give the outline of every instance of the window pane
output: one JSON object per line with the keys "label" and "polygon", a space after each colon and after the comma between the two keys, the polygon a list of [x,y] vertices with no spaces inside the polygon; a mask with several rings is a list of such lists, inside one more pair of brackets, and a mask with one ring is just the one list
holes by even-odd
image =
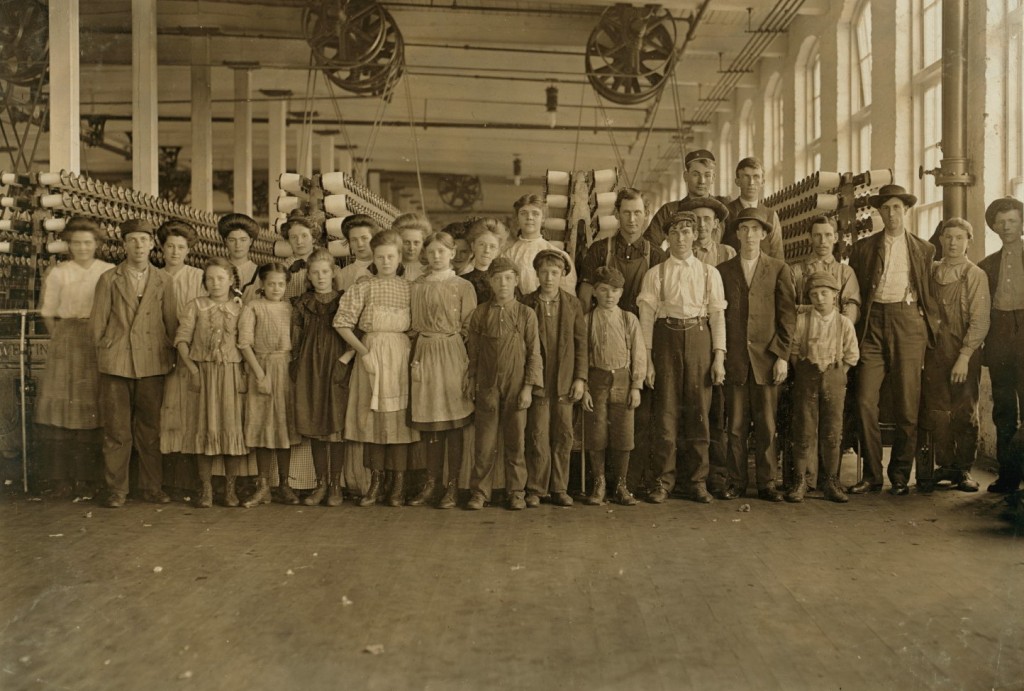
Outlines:
{"label": "window pane", "polygon": [[855,77],[858,81],[858,87],[855,95],[859,97],[859,101],[854,104],[855,111],[870,105],[872,88],[871,75],[872,62],[871,53],[871,3],[865,3],[862,7],[855,24],[855,61],[857,68]]}
{"label": "window pane", "polygon": [[922,13],[920,25],[921,51],[920,50],[921,60],[920,67],[925,68],[941,58],[941,0],[922,0]]}

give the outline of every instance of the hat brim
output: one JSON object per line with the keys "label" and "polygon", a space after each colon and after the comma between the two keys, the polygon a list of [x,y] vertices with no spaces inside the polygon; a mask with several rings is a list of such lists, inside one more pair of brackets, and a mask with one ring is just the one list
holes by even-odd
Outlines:
{"label": "hat brim", "polygon": [[894,198],[899,198],[908,208],[917,205],[918,199],[915,195],[907,193],[900,194],[874,195],[870,196],[868,201],[870,206],[877,209],[888,200]]}
{"label": "hat brim", "polygon": [[745,217],[738,217],[728,221],[728,226],[730,233],[735,233],[741,223],[751,221],[759,223],[766,233],[770,233],[774,230],[774,226],[770,223],[757,218]]}

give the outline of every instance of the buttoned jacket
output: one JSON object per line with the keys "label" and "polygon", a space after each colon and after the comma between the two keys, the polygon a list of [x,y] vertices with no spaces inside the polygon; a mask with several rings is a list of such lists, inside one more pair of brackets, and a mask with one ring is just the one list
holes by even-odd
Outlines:
{"label": "buttoned jacket", "polygon": [[170,371],[174,362],[173,339],[177,326],[176,303],[173,279],[158,267],[150,266],[144,291],[136,309],[131,308],[137,298],[126,265],[122,263],[101,276],[97,284],[91,318],[99,372],[127,378],[139,378],[163,375]]}
{"label": "buttoned jacket", "polygon": [[[587,380],[589,364],[588,359],[588,337],[586,324],[578,298],[564,290],[559,289],[558,345],[557,353],[546,352],[545,340],[540,337],[545,372],[552,367],[557,368],[557,391],[554,396],[569,396],[573,379]],[[522,297],[521,302],[535,312],[538,320],[538,336],[541,331],[539,324],[545,319],[539,289]]]}
{"label": "buttoned jacket", "polygon": [[789,360],[796,320],[795,293],[792,272],[786,263],[761,253],[748,287],[739,255],[717,266],[721,276],[728,306],[725,311],[727,349],[725,363],[727,384],[745,384],[751,374],[758,385],[773,384],[773,367],[777,359]]}
{"label": "buttoned jacket", "polygon": [[[876,293],[883,275],[885,255],[885,232],[881,231],[854,243],[851,249],[849,264],[857,278],[861,292],[862,316],[856,324],[859,342],[862,342],[870,316]],[[908,242],[908,264],[913,288],[918,296],[918,305],[926,322],[929,344],[934,345],[934,338],[939,320],[934,301],[930,291],[930,272],[935,250],[932,244],[905,231]]]}

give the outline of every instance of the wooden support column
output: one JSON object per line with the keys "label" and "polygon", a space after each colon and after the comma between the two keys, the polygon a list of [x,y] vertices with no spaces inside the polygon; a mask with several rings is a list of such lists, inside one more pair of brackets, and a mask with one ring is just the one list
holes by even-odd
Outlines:
{"label": "wooden support column", "polygon": [[211,101],[212,85],[212,73],[210,62],[209,37],[192,38],[191,97],[191,128],[192,132],[191,163],[191,205],[200,211],[213,212],[213,172],[212,111]]}
{"label": "wooden support column", "polygon": [[132,113],[132,155],[133,189],[152,195],[159,195],[158,110],[157,95],[158,91],[157,68],[157,19],[156,0],[132,0],[132,76],[133,90]]}
{"label": "wooden support column", "polygon": [[280,195],[279,176],[286,171],[287,155],[287,147],[286,132],[288,99],[293,93],[289,90],[260,90],[265,97],[281,100],[272,100],[268,102],[268,182],[269,222],[271,228],[276,228],[278,221],[284,219],[286,215],[276,210],[276,200]]}
{"label": "wooden support column", "polygon": [[335,171],[335,136],[340,132],[337,130],[319,130],[314,133],[318,136],[318,141],[319,171],[321,174]]}
{"label": "wooden support column", "polygon": [[313,166],[313,136],[312,127],[307,124],[301,127],[297,143],[297,169],[299,173],[306,177],[312,176]]}
{"label": "wooden support column", "polygon": [[79,27],[79,0],[63,0],[49,4],[49,100],[50,145],[49,166],[51,170],[65,170],[80,174],[80,135],[81,131],[80,112]]}
{"label": "wooden support column", "polygon": [[342,149],[336,154],[335,165],[335,170],[352,174],[353,172],[353,159],[351,149]]}
{"label": "wooden support column", "polygon": [[256,66],[252,64],[231,64],[234,74],[234,104],[233,211],[251,216],[253,212],[252,130],[251,72]]}

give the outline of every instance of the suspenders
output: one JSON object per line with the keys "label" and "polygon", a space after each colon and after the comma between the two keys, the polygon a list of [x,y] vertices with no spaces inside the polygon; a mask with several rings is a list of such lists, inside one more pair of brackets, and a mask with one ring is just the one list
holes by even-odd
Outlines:
{"label": "suspenders", "polygon": [[[700,263],[704,270],[705,282],[703,300],[700,313],[697,318],[707,318],[711,284],[710,277],[710,266],[703,262]],[[666,280],[666,267],[667,261],[663,261],[659,266],[660,290],[659,301],[662,303],[667,302],[665,284]]]}
{"label": "suspenders", "polygon": [[[612,264],[614,240],[615,236],[611,236],[606,239],[606,251],[605,266],[610,268]],[[645,240],[644,249],[644,259],[649,269],[650,267],[650,242]]]}

